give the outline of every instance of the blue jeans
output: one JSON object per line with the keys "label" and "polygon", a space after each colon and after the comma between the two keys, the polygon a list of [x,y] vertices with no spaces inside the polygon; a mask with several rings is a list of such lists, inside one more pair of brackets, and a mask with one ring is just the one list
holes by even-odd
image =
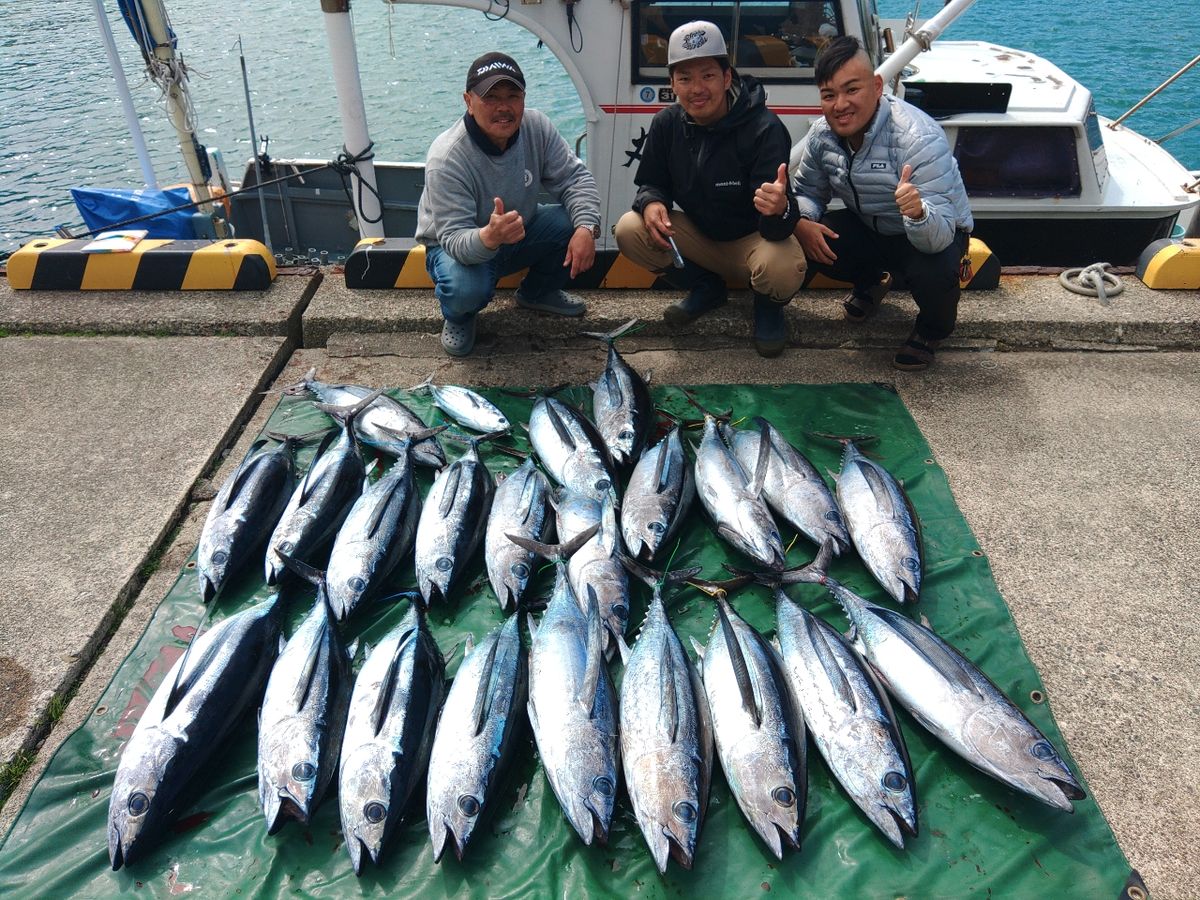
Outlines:
{"label": "blue jeans", "polygon": [[502,246],[491,260],[475,265],[464,265],[453,258],[439,246],[426,247],[426,265],[445,319],[460,325],[486,306],[494,296],[497,280],[525,268],[530,270],[518,289],[523,296],[535,299],[561,289],[569,279],[570,269],[563,265],[567,246],[574,230],[564,206],[559,205],[539,205],[532,219],[525,223],[525,236],[519,243]]}

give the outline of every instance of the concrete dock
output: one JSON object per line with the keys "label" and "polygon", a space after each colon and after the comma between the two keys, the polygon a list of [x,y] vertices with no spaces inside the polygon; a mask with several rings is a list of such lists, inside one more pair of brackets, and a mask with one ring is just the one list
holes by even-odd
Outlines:
{"label": "concrete dock", "polygon": [[903,374],[890,368],[891,353],[907,334],[915,308],[905,294],[890,296],[881,314],[860,327],[842,322],[838,292],[816,291],[797,296],[788,310],[794,344],[777,360],[762,360],[751,350],[748,295],[683,331],[667,330],[660,317],[672,295],[594,291],[583,323],[541,317],[516,308],[508,291],[482,314],[477,355],[453,361],[439,347],[440,316],[429,291],[348,291],[336,271],[297,270],[262,293],[105,294],[17,292],[0,277],[0,367],[7,396],[0,486],[0,767],[32,761],[0,810],[0,834],[7,830],[57,746],[84,720],[195,546],[212,490],[228,473],[221,460],[241,457],[275,402],[261,393],[316,367],[321,379],[391,387],[414,384],[432,371],[438,381],[478,386],[519,386],[590,381],[603,366],[603,348],[578,331],[608,331],[636,316],[649,324],[620,345],[628,362],[660,383],[893,382],[949,477],[955,499],[986,553],[1033,660],[1045,681],[1056,718],[1125,854],[1157,898],[1200,897],[1200,658],[1191,642],[1200,638],[1200,476],[1196,465],[1200,415],[1200,291],[1151,292],[1129,275],[1126,290],[1107,304],[1065,292],[1053,276],[1004,276],[998,290],[964,294],[958,329],[927,374]]}

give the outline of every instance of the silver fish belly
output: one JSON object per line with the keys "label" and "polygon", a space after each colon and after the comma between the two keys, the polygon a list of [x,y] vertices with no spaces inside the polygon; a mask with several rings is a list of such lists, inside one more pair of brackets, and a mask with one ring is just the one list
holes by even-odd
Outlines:
{"label": "silver fish belly", "polygon": [[245,459],[224,483],[210,506],[198,545],[196,565],[202,601],[207,602],[215,597],[228,578],[253,560],[273,530],[289,500],[293,487],[294,470],[292,441],[288,440],[269,450],[263,441],[256,442]]}
{"label": "silver fish belly", "polygon": [[339,622],[348,618],[362,602],[376,596],[387,578],[412,550],[417,520],[421,505],[409,458],[405,455],[398,458],[385,475],[361,494],[355,502],[334,541],[326,574],[327,590],[332,611]]}
{"label": "silver fish belly", "polygon": [[685,520],[695,495],[695,485],[691,465],[684,452],[680,429],[676,426],[656,445],[645,452],[636,464],[623,498],[620,520],[622,534],[627,551],[637,560],[651,561],[662,548],[670,545]]}
{"label": "silver fish belly", "polygon": [[620,694],[620,724],[621,752],[626,785],[638,823],[660,873],[665,873],[669,857],[687,870],[692,867],[708,800],[713,758],[713,741],[706,696],[700,680],[670,623],[657,588],[637,641],[628,656]]}
{"label": "silver fish belly", "polygon": [[515,545],[506,535],[515,534],[540,543],[544,538],[548,521],[549,483],[530,458],[500,483],[495,492],[485,534],[485,557],[488,577],[502,610],[507,612],[516,608],[523,596],[534,569],[534,553]]}
{"label": "silver fish belly", "polygon": [[349,656],[339,636],[321,590],[313,607],[284,647],[271,672],[259,717],[258,764],[259,798],[270,834],[276,833],[290,818],[306,825],[334,776],[352,687]]}
{"label": "silver fish belly", "polygon": [[529,427],[530,441],[538,458],[548,473],[556,482],[572,491],[599,501],[604,496],[610,496],[615,506],[619,506],[614,470],[608,450],[602,438],[588,419],[572,407],[552,398],[541,398],[535,404],[531,413]]}
{"label": "silver fish belly", "polygon": [[258,701],[277,652],[280,624],[278,594],[267,601],[231,616],[195,638],[188,651],[177,661],[151,699],[121,754],[110,799],[107,830],[110,862],[114,871],[137,861],[149,846],[169,829],[169,813],[187,782],[208,759],[222,749],[223,740],[245,710]]}
{"label": "silver fish belly", "polygon": [[905,745],[884,691],[861,658],[832,627],[796,604],[780,590],[776,590],[777,630],[783,666],[793,697],[805,720],[810,736],[833,774],[854,802],[898,849],[904,847],[904,835],[917,836],[917,810],[912,769]]}
{"label": "silver fish belly", "polygon": [[836,485],[837,498],[857,552],[872,575],[887,592],[900,603],[916,602],[920,591],[922,575],[922,556],[917,521],[907,497],[897,481],[881,466],[861,454],[853,443],[847,443]]}
{"label": "silver fish belly", "polygon": [[616,649],[616,637],[624,635],[628,624],[630,599],[629,576],[619,557],[621,549],[615,510],[607,497],[600,503],[584,497],[566,492],[560,495],[556,508],[559,540],[565,544],[595,524],[599,526],[595,534],[570,556],[566,564],[571,587],[585,616],[590,602],[595,602],[603,629],[604,653],[610,659]]}
{"label": "silver fish belly", "polygon": [[440,861],[448,843],[460,861],[481,817],[488,808],[515,747],[524,722],[527,693],[528,665],[519,630],[518,614],[513,614],[505,623],[490,633],[465,659],[457,672],[438,723],[431,756],[426,793],[426,811],[435,862]]}
{"label": "silver fish belly", "polygon": [[802,720],[795,712],[777,654],[767,642],[731,609],[723,598],[718,598],[718,622],[703,653],[703,681],[712,717],[717,753],[727,780],[742,813],[776,858],[782,859],[783,844],[798,848],[807,795],[805,728]]}
{"label": "silver fish belly", "polygon": [[425,500],[418,523],[415,544],[415,563],[419,590],[427,607],[436,597],[445,600],[469,563],[484,534],[495,488],[492,477],[478,456],[474,443],[464,456],[452,463],[439,473]]}
{"label": "silver fish belly", "polygon": [[720,537],[761,566],[773,570],[781,570],[785,565],[784,551],[778,529],[764,501],[751,491],[751,480],[722,438],[715,419],[706,414],[704,434],[697,452],[695,466],[695,480],[697,492]]}
{"label": "silver fish belly", "polygon": [[428,386],[435,405],[454,420],[463,426],[484,434],[510,431],[512,427],[506,416],[491,402],[479,394],[467,388],[453,385],[436,385],[431,382]]}
{"label": "silver fish belly", "polygon": [[872,604],[832,580],[827,585],[846,611],[854,630],[856,648],[868,659],[884,686],[928,730],[975,767],[1015,789],[1065,811],[1073,811],[1072,802],[1087,796],[1056,749],[1011,701],[977,667],[930,630],[893,611]]}
{"label": "silver fish belly", "polygon": [[768,506],[786,522],[819,546],[828,539],[832,539],[835,556],[850,547],[850,537],[832,493],[811,462],[785,439],[771,424],[759,418],[760,430],[736,430],[733,434],[733,451],[746,472],[753,472],[759,453],[762,429],[766,431],[770,442],[767,471],[763,485],[762,495]]}
{"label": "silver fish belly", "polygon": [[615,691],[604,663],[598,612],[593,604],[587,616],[582,613],[570,587],[564,565],[559,562],[552,598],[539,626],[530,618],[531,641],[528,713],[545,774],[567,818],[585,844],[606,843],[617,789],[619,753]]}
{"label": "silver fish belly", "polygon": [[435,726],[445,691],[445,663],[418,606],[414,603],[403,620],[372,649],[354,684],[342,747],[339,771],[339,809],[345,844],[356,874],[362,875],[367,855],[377,865],[385,847],[401,821],[410,799],[426,773]]}

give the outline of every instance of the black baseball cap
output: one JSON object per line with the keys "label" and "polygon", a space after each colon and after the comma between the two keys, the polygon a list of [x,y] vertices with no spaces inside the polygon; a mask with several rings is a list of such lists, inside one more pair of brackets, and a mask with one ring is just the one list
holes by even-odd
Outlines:
{"label": "black baseball cap", "polygon": [[510,81],[521,90],[525,91],[525,82],[523,74],[517,63],[508,55],[498,52],[490,52],[476,59],[469,67],[466,82],[466,90],[481,96],[485,95],[493,86],[502,81]]}

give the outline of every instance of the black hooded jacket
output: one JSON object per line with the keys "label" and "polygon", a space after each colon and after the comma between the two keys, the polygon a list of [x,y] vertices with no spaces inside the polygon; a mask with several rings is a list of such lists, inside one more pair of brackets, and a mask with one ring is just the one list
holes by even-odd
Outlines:
{"label": "black hooded jacket", "polygon": [[757,231],[765,239],[775,241],[789,239],[800,214],[789,182],[788,207],[782,216],[762,216],[753,205],[754,192],[764,183],[776,181],[779,165],[789,161],[791,142],[786,126],[767,108],[765,89],[751,76],[738,76],[735,71],[730,92],[732,98],[728,114],[711,126],[702,126],[689,119],[678,102],[657,113],[651,123],[635,180],[639,188],[632,208],[640,214],[650,202],[660,201],[670,210],[673,204],[683,210],[707,237],[720,241],[736,240]]}

